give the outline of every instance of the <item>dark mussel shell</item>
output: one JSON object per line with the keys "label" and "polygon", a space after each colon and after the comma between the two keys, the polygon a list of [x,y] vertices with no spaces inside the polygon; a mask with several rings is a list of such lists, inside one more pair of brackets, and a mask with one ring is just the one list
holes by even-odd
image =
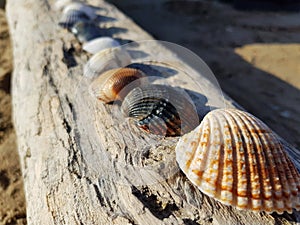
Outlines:
{"label": "dark mussel shell", "polygon": [[102,29],[93,22],[89,21],[80,21],[72,26],[71,31],[77,38],[81,43],[87,42],[98,37],[105,35],[105,33],[103,29]]}
{"label": "dark mussel shell", "polygon": [[63,27],[63,28],[70,29],[77,23],[81,21],[88,21],[90,20],[88,16],[83,12],[78,10],[70,10],[65,13],[63,13],[61,18],[59,22],[59,25]]}
{"label": "dark mussel shell", "polygon": [[173,87],[164,85],[156,85],[150,84],[135,88],[125,97],[122,106],[122,111],[126,116],[135,118],[138,120],[137,125],[145,131],[158,135],[175,136],[179,136],[192,130],[199,124],[199,118],[196,110],[192,102],[191,102],[186,94]]}

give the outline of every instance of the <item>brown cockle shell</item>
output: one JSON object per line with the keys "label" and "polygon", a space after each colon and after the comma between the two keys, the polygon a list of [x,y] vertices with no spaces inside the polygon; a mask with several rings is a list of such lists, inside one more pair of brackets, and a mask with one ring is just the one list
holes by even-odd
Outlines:
{"label": "brown cockle shell", "polygon": [[277,135],[261,121],[249,113],[234,109],[217,109],[207,114],[199,126],[191,132],[183,136],[179,141],[176,147],[176,158],[179,166],[193,184],[194,184],[204,193],[227,205],[232,205],[240,209],[245,209],[256,211],[276,212],[280,214],[286,211],[291,213],[293,208],[300,210],[300,175],[298,170],[293,164],[285,151],[285,147],[280,141]]}
{"label": "brown cockle shell", "polygon": [[[137,69],[129,68],[118,68],[116,69],[112,69],[107,71],[103,73],[93,81],[90,87],[91,93],[100,100],[106,103],[109,103],[118,100],[123,99],[130,90],[134,87],[130,86],[126,92],[126,86],[127,86],[134,81],[135,87],[140,82],[137,80],[146,76],[144,73]],[[143,79],[144,83],[146,81]]]}

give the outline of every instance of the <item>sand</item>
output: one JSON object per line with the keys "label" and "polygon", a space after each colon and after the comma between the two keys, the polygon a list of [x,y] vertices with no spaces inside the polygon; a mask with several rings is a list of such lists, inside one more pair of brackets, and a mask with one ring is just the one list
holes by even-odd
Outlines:
{"label": "sand", "polygon": [[10,83],[10,79],[12,71],[12,51],[4,11],[0,9],[0,84],[0,225],[19,225],[26,224],[26,212],[23,185],[16,143],[16,137],[11,119],[11,106]]}
{"label": "sand", "polygon": [[[300,64],[300,19],[299,14],[251,12],[243,12],[237,11],[228,6],[211,1],[206,2],[194,1],[142,1],[138,0],[122,1],[113,1],[146,30],[158,39],[177,43],[190,49],[200,56],[210,67],[218,79],[222,89],[246,109],[260,118],[279,134],[296,147],[300,148]],[[0,10],[0,160],[0,225],[17,224],[26,224],[25,201],[21,174],[16,146],[16,139],[11,120],[10,76],[12,69],[11,50],[4,12]]]}

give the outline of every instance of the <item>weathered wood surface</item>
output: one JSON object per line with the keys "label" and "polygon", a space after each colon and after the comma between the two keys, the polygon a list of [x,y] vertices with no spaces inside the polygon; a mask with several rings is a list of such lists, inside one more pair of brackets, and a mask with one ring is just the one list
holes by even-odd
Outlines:
{"label": "weathered wood surface", "polygon": [[[130,120],[120,120],[118,105],[105,105],[96,101],[88,93],[88,82],[82,78],[82,69],[89,56],[83,52],[75,37],[57,25],[60,13],[52,9],[54,1],[40,0],[9,0],[7,4],[7,12],[14,48],[13,100],[14,112],[14,119],[23,171],[27,204],[27,218],[29,224],[156,224],[298,224],[300,220],[300,212],[295,212],[291,215],[286,214],[282,215],[241,211],[221,204],[203,194],[191,184],[179,170],[175,161],[174,147],[178,138],[156,138],[139,131]],[[114,7],[102,1],[92,0],[87,3],[100,7],[99,14],[103,16],[101,25],[109,28],[114,37],[136,41],[153,39]],[[203,86],[201,91],[195,89],[191,80],[181,83],[182,73],[165,78],[172,84],[194,91],[194,100],[199,108],[218,107],[234,107],[234,102],[227,98],[224,102],[221,93],[203,76],[195,77]],[[131,53],[133,57],[147,59],[161,55],[169,59],[177,59],[177,56],[157,43],[140,43]],[[299,166],[300,161],[296,152],[291,152]]]}

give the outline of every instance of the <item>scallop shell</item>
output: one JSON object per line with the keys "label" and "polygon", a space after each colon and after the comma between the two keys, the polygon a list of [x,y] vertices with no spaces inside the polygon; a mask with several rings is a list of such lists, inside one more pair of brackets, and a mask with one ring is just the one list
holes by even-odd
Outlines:
{"label": "scallop shell", "polygon": [[77,38],[81,43],[83,43],[94,39],[99,37],[103,35],[104,32],[94,23],[89,21],[80,21],[78,22],[72,26],[71,31]]}
{"label": "scallop shell", "polygon": [[94,9],[90,6],[83,3],[77,2],[73,2],[65,6],[63,10],[63,14],[65,14],[69,12],[70,11],[78,11],[85,14],[88,18],[92,20],[96,18],[97,16]]}
{"label": "scallop shell", "polygon": [[105,71],[116,68],[123,67],[131,63],[131,58],[128,52],[124,49],[120,47],[116,48],[111,48],[103,50],[97,53],[91,57],[84,67],[84,76],[90,78],[94,78]]}
{"label": "scallop shell", "polygon": [[[118,99],[118,100],[123,99],[130,90],[132,90],[132,85],[129,91],[126,87],[131,83],[143,77],[146,77],[144,73],[136,69],[126,68],[118,68],[116,69],[108,70],[95,79],[92,83],[90,87],[91,93],[100,100],[106,103],[112,102]],[[138,85],[140,82],[134,82],[134,85]]]}
{"label": "scallop shell", "polygon": [[94,54],[101,51],[109,48],[118,47],[120,46],[120,43],[114,39],[110,37],[100,37],[87,42],[83,44],[83,50],[92,54]]}
{"label": "scallop shell", "polygon": [[163,85],[154,85],[148,84],[134,89],[125,97],[121,107],[122,112],[127,116],[138,119],[137,125],[144,130],[158,135],[177,136],[190,131],[198,125],[199,119],[195,108],[192,102],[190,102],[188,96],[182,92],[172,87]]}
{"label": "scallop shell", "polygon": [[67,12],[62,14],[61,19],[60,17],[59,25],[63,27],[64,28],[69,29],[75,24],[80,21],[88,21],[89,19],[89,17],[84,13],[80,11],[76,10],[71,10]]}
{"label": "scallop shell", "polygon": [[240,209],[248,209],[254,211],[276,212],[280,214],[286,211],[291,213],[293,208],[300,210],[300,175],[295,167],[287,155],[283,146],[276,135],[261,121],[249,113],[234,109],[219,109],[211,112],[206,115],[200,125],[194,130],[180,139],[176,147],[176,158],[179,166],[189,179],[193,183],[203,192],[208,195],[227,205],[232,205]]}

